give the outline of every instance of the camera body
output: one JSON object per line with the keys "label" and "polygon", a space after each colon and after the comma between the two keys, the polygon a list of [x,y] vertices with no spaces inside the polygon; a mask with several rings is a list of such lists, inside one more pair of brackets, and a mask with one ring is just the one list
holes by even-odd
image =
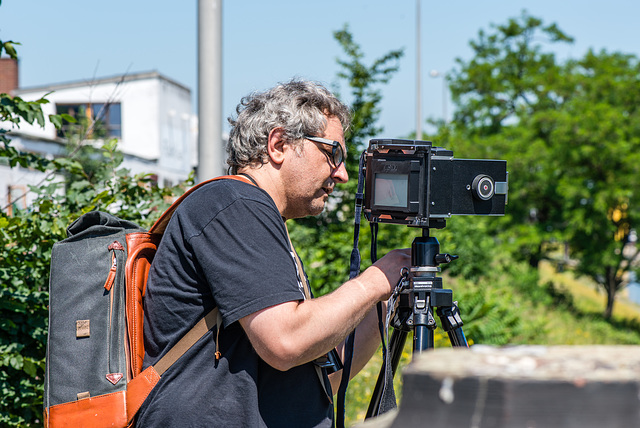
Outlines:
{"label": "camera body", "polygon": [[454,215],[484,215],[497,216],[504,215],[508,191],[508,174],[505,160],[454,159],[453,152],[441,147],[434,147],[430,141],[390,139],[372,139],[365,154],[366,160],[364,165],[366,180],[365,187],[364,210],[365,215],[370,222],[392,223],[439,229],[445,227],[446,219]]}

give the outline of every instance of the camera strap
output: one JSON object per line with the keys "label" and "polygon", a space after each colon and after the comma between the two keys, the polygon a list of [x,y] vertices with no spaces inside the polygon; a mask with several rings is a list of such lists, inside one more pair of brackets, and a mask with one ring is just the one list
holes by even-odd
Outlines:
{"label": "camera strap", "polygon": [[[285,228],[289,242],[290,246],[291,253],[294,259],[296,264],[296,268],[298,272],[298,278],[303,287],[303,293],[306,300],[311,299],[313,296],[305,273],[303,267],[302,263],[294,247],[289,235],[288,229],[285,221]],[[326,384],[323,376],[322,369],[318,364],[313,364],[321,384],[329,400],[329,401],[333,403],[332,397]]]}
{"label": "camera strap", "polygon": [[[349,279],[353,279],[360,274],[361,256],[359,250],[359,242],[360,226],[364,196],[364,175],[363,168],[366,152],[363,152],[360,158],[359,165],[359,173],[355,204],[354,235],[354,242],[350,260],[350,272]],[[353,354],[356,330],[353,330],[345,340],[343,368],[340,385],[337,396],[337,405],[336,428],[344,428],[345,410],[346,392],[350,376],[351,366],[353,358]]]}

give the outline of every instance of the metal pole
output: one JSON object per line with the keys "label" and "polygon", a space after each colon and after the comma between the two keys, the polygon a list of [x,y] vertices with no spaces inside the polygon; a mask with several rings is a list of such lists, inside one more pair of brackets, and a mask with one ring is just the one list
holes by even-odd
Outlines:
{"label": "metal pole", "polygon": [[422,117],[421,108],[422,104],[421,89],[421,47],[420,36],[421,32],[420,7],[420,0],[416,0],[416,140],[422,140]]}
{"label": "metal pole", "polygon": [[196,181],[201,182],[210,178],[220,175],[224,172],[223,159],[224,148],[222,138],[222,0],[198,0],[198,141],[198,161]]}

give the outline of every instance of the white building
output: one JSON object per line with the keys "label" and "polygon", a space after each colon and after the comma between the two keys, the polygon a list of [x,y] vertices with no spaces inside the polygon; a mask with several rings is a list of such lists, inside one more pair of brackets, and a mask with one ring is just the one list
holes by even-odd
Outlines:
{"label": "white building", "polygon": [[[101,145],[102,141],[113,138],[119,139],[118,148],[124,155],[123,167],[129,169],[133,174],[146,173],[154,175],[159,185],[163,186],[176,184],[186,179],[197,164],[197,118],[193,115],[190,89],[156,72],[148,72],[83,81],[29,88],[17,88],[11,91],[5,91],[28,101],[36,100],[47,94],[48,104],[43,105],[43,112],[46,118],[50,114],[67,113],[77,117],[83,116],[98,119],[100,126],[88,138],[88,143]],[[10,136],[13,146],[23,151],[33,152],[51,157],[63,154],[65,145],[64,130],[58,130],[49,122],[43,129],[36,125],[21,124],[20,128],[12,128],[10,124],[0,122],[0,127],[11,130]],[[42,173],[17,167],[12,168],[0,162],[0,205],[5,208],[26,192],[28,185],[38,185],[44,177]],[[27,206],[31,200],[27,197],[19,200],[20,206]]]}

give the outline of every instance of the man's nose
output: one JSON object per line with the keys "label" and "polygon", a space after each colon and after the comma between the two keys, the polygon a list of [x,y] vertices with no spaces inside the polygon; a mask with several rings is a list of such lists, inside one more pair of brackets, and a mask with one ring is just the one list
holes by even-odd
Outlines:
{"label": "man's nose", "polygon": [[345,183],[348,182],[349,177],[346,169],[346,165],[343,161],[338,167],[333,169],[331,176],[334,180],[341,183]]}

